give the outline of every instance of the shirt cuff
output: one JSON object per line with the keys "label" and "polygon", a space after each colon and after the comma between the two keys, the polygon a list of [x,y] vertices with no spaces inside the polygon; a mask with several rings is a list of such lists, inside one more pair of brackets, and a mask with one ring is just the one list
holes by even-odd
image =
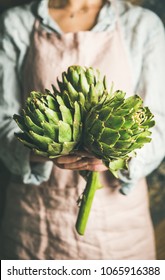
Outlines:
{"label": "shirt cuff", "polygon": [[17,181],[21,183],[35,185],[39,185],[49,179],[52,169],[53,166],[53,162],[51,161],[32,163],[30,161],[30,150],[24,146],[17,140],[13,146],[11,147],[14,147],[10,152],[6,153],[5,152],[1,154],[2,161],[3,161],[6,166],[9,170],[12,176],[12,180]]}
{"label": "shirt cuff", "polygon": [[26,172],[23,177],[23,183],[26,184],[32,184],[37,186],[46,181],[48,181],[51,174],[52,169],[53,165],[53,163],[52,161],[48,161],[44,163],[32,163],[28,171],[30,172]]}
{"label": "shirt cuff", "polygon": [[125,195],[129,194],[131,191],[135,186],[139,180],[141,178],[145,176],[144,173],[144,163],[145,163],[143,158],[140,154],[136,157],[132,158],[129,162],[128,166],[128,170],[119,170],[118,173],[118,177],[120,181],[121,187],[120,192]]}

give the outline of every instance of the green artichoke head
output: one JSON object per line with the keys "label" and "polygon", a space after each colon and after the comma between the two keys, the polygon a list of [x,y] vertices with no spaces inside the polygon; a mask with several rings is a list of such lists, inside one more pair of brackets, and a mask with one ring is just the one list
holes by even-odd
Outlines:
{"label": "green artichoke head", "polygon": [[82,115],[89,111],[92,107],[99,103],[102,103],[110,97],[111,91],[107,87],[106,76],[101,77],[100,71],[91,67],[84,67],[76,65],[72,66],[68,67],[67,71],[62,73],[62,81],[57,80],[58,85],[59,89],[52,85],[54,92],[60,94],[63,99],[69,106],[73,107],[76,100],[81,106],[81,111]]}
{"label": "green artichoke head", "polygon": [[144,144],[151,141],[151,132],[149,129],[154,126],[155,123],[153,119],[153,116],[148,107],[144,107],[142,99],[137,95],[132,96],[128,98],[125,98],[125,93],[121,91],[116,91],[112,96],[110,100],[102,104],[96,105],[89,113],[85,121],[84,130],[84,136],[83,143],[87,150],[93,153],[98,157],[102,159],[109,168],[112,173],[117,177],[117,171],[120,169],[126,168],[128,159],[134,154],[136,149],[142,148]]}
{"label": "green artichoke head", "polygon": [[65,104],[60,95],[53,95],[49,92],[42,93],[33,91],[27,99],[25,106],[20,115],[15,114],[13,117],[18,125],[23,132],[15,133],[16,137],[25,145],[33,150],[36,154],[52,158],[62,155],[68,154],[76,148],[80,141],[82,128],[81,116],[80,107],[77,101],[74,102],[72,108],[68,108]]}

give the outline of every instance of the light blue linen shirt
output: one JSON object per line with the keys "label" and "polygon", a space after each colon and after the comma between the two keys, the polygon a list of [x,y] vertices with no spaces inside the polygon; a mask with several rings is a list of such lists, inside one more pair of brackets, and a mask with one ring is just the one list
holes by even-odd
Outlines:
{"label": "light blue linen shirt", "polygon": [[[123,36],[133,74],[134,93],[141,95],[144,100],[144,105],[148,105],[155,117],[156,125],[153,129],[153,139],[151,143],[146,145],[141,149],[137,151],[137,156],[130,161],[128,172],[119,171],[119,177],[121,180],[123,193],[128,193],[130,189],[138,179],[147,175],[153,171],[160,163],[164,157],[165,153],[165,89],[164,85],[165,75],[165,37],[163,24],[156,14],[143,8],[135,6],[123,1],[116,0],[118,13],[121,21]],[[25,184],[33,184],[38,185],[42,182],[48,180],[52,169],[53,164],[50,160],[45,163],[30,163],[29,158],[29,149],[23,146],[14,136],[14,132],[20,131],[13,119],[13,113],[19,113],[21,104],[21,90],[22,68],[27,49],[30,43],[30,37],[36,16],[41,20],[42,25],[49,32],[63,33],[60,27],[51,18],[48,13],[48,0],[42,0],[33,2],[27,5],[10,9],[3,14],[0,19],[0,158],[12,174],[18,175]],[[116,19],[116,13],[108,1],[101,10],[97,22],[91,31],[96,32],[114,28]]]}

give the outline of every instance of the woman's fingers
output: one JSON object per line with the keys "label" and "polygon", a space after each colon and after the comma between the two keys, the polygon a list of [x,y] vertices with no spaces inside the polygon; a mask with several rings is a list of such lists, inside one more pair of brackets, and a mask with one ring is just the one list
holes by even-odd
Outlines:
{"label": "woman's fingers", "polygon": [[76,151],[75,154],[82,157],[93,158],[94,158],[96,157],[92,154],[84,150],[85,151]]}
{"label": "woman's fingers", "polygon": [[[97,171],[99,172],[108,170],[107,169],[107,167],[103,164],[102,160],[96,158],[92,155],[85,151],[81,152],[79,152],[75,154],[71,155],[61,156],[57,158],[51,160],[60,168],[65,169],[74,170],[81,171],[79,170]],[[34,162],[44,162],[50,160],[50,159],[40,156],[34,155],[32,152],[31,155],[31,161]]]}
{"label": "woman's fingers", "polygon": [[58,164],[68,164],[76,162],[80,160],[81,160],[81,156],[75,155],[71,155],[67,156],[61,156],[55,159],[53,159],[54,162]]}
{"label": "woman's fingers", "polygon": [[55,159],[54,162],[57,166],[64,169],[75,170],[79,171],[80,170],[98,171],[103,171],[107,170],[107,168],[100,159],[94,158],[95,157],[88,158],[83,156],[82,158],[74,155],[75,156],[65,156]]}

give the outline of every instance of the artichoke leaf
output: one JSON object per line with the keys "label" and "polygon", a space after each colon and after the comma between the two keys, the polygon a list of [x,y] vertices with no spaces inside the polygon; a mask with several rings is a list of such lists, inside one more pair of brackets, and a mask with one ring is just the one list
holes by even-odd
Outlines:
{"label": "artichoke leaf", "polygon": [[72,129],[70,125],[69,124],[62,122],[64,121],[59,121],[58,126],[59,124],[59,132],[58,139],[59,143],[68,142],[72,141]]}
{"label": "artichoke leaf", "polygon": [[133,110],[134,112],[138,110],[141,105],[143,104],[143,100],[138,96],[136,95],[132,95],[134,96],[131,96],[126,99],[125,100],[123,106],[122,104],[122,109],[126,109],[126,108],[130,109],[128,108],[133,108]]}
{"label": "artichoke leaf", "polygon": [[135,142],[131,144],[130,148],[124,149],[123,147],[122,151],[122,155],[124,156],[130,153],[131,152],[135,151],[134,150],[142,148],[144,145],[144,143],[139,143]]}
{"label": "artichoke leaf", "polygon": [[140,136],[136,139],[136,143],[140,143],[138,144],[142,143],[140,144],[150,143],[152,139],[149,137],[144,137]]}
{"label": "artichoke leaf", "polygon": [[38,149],[34,148],[32,150],[34,154],[39,155],[37,156],[49,157],[49,154],[46,152],[44,152]]}
{"label": "artichoke leaf", "polygon": [[131,141],[132,137],[132,135],[129,131],[128,133],[128,130],[121,129],[120,132],[120,140],[127,140]]}
{"label": "artichoke leaf", "polygon": [[36,116],[33,110],[33,113],[27,105],[26,108],[21,110],[21,115],[24,116],[24,115],[28,115],[35,124],[40,125],[40,121],[39,123],[38,118],[36,120]]}
{"label": "artichoke leaf", "polygon": [[114,147],[116,149],[127,149],[131,146],[132,142],[133,141],[127,140],[121,140],[117,141],[117,142]]}
{"label": "artichoke leaf", "polygon": [[15,114],[14,114],[13,118],[19,127],[22,131],[28,130],[27,126],[25,125],[24,118],[22,116]]}
{"label": "artichoke leaf", "polygon": [[124,123],[123,121],[122,129],[128,129],[132,128],[132,127],[135,123],[135,121],[131,118],[126,119],[128,118],[124,118]]}
{"label": "artichoke leaf", "polygon": [[66,87],[67,90],[69,94],[71,99],[74,101],[76,101],[78,98],[78,93],[70,82],[67,82]]}
{"label": "artichoke leaf", "polygon": [[74,122],[73,127],[73,140],[74,142],[78,142],[80,140],[82,132],[82,124],[80,124],[76,122]]}
{"label": "artichoke leaf", "polygon": [[25,115],[24,117],[25,123],[28,128],[28,130],[32,130],[36,133],[40,135],[41,135],[45,134],[43,133],[43,129],[34,123],[28,115]]}
{"label": "artichoke leaf", "polygon": [[109,164],[109,169],[112,174],[117,178],[118,178],[118,171],[122,169],[126,169],[128,168],[127,164],[127,160],[129,159],[125,159],[119,158],[118,159],[110,161]]}
{"label": "artichoke leaf", "polygon": [[83,92],[83,93],[86,97],[89,91],[89,85],[87,79],[85,75],[86,74],[82,72],[82,73],[79,74],[79,83],[80,91]]}
{"label": "artichoke leaf", "polygon": [[86,134],[85,132],[83,136],[84,136],[84,143],[87,142],[88,143],[88,147],[89,146],[94,143],[95,139],[93,135],[89,133]]}
{"label": "artichoke leaf", "polygon": [[85,104],[85,97],[83,93],[82,92],[78,92],[78,101],[80,105],[84,112],[85,108],[85,106],[84,108]]}
{"label": "artichoke leaf", "polygon": [[38,109],[35,109],[33,113],[35,117],[35,120],[36,124],[40,125],[40,123],[46,120],[46,116]]}
{"label": "artichoke leaf", "polygon": [[32,131],[30,131],[29,130],[28,135],[34,143],[36,145],[41,149],[44,149],[42,150],[46,151],[49,143],[52,143],[52,139],[51,139],[48,137],[39,135],[36,133]]}
{"label": "artichoke leaf", "polygon": [[113,129],[117,131],[122,127],[125,122],[125,121],[123,117],[115,116],[111,115],[105,122],[105,126],[109,128]]}
{"label": "artichoke leaf", "polygon": [[155,121],[153,120],[146,120],[146,121],[142,123],[143,128],[144,127],[151,128],[155,125]]}
{"label": "artichoke leaf", "polygon": [[62,117],[62,121],[69,124],[70,126],[73,122],[73,120],[71,112],[69,108],[68,108],[64,105],[60,105],[60,110]]}
{"label": "artichoke leaf", "polygon": [[119,101],[122,102],[121,105],[123,103],[126,93],[122,91],[118,90],[119,91],[114,92],[112,96],[111,97],[110,102],[112,105],[119,102]]}
{"label": "artichoke leaf", "polygon": [[104,90],[102,95],[99,96],[99,103],[101,104],[105,104],[107,101],[108,103],[108,101],[110,98],[108,92]]}
{"label": "artichoke leaf", "polygon": [[49,153],[49,157],[52,158],[56,156],[60,156],[62,149],[62,144],[55,142],[51,142],[53,143],[48,144],[48,147],[47,152]]}
{"label": "artichoke leaf", "polygon": [[108,89],[108,85],[107,78],[104,74],[103,81],[104,89],[107,90]]}
{"label": "artichoke leaf", "polygon": [[42,125],[44,132],[44,136],[46,136],[50,138],[54,141],[57,141],[58,139],[58,125],[51,124],[45,121],[40,124]]}
{"label": "artichoke leaf", "polygon": [[128,115],[132,112],[132,108],[126,109],[118,108],[114,113],[115,116],[127,116]]}
{"label": "artichoke leaf", "polygon": [[90,67],[89,69],[88,67],[85,74],[89,85],[91,85],[95,83],[95,79],[93,71],[94,70]]}
{"label": "artichoke leaf", "polygon": [[[50,95],[52,94],[48,94],[46,97],[47,102],[48,106],[48,108],[49,108],[54,111],[58,111],[59,106],[58,105],[54,97],[52,96]],[[57,100],[57,95],[56,98]]]}
{"label": "artichoke leaf", "polygon": [[25,133],[14,133],[14,134],[19,141],[23,143],[23,144],[29,148],[33,149],[31,148],[37,148],[37,147]]}
{"label": "artichoke leaf", "polygon": [[90,104],[90,107],[96,105],[98,102],[98,96],[96,94],[96,90],[94,85],[92,83],[89,88],[89,91],[87,99],[87,105],[89,106]]}
{"label": "artichoke leaf", "polygon": [[62,99],[63,97],[64,103],[65,103],[67,107],[72,108],[74,107],[74,104],[75,100],[72,100],[71,96],[69,95],[68,91],[65,90],[63,93]]}
{"label": "artichoke leaf", "polygon": [[48,108],[45,108],[44,112],[46,117],[47,117],[47,119],[50,123],[57,124],[58,124],[58,122],[60,118],[60,116],[59,112],[56,112]]}
{"label": "artichoke leaf", "polygon": [[27,101],[33,99],[37,99],[35,98],[40,99],[42,97],[42,93],[37,91],[31,91],[30,96],[30,98],[27,98]]}
{"label": "artichoke leaf", "polygon": [[99,136],[98,139],[99,141],[104,143],[110,146],[115,145],[115,144],[120,137],[120,134],[116,131],[113,130],[109,128],[104,128],[99,139]]}
{"label": "artichoke leaf", "polygon": [[[92,127],[95,123],[96,122],[98,121],[98,116],[99,118],[98,112],[94,110],[91,110],[88,114],[86,119],[85,122],[85,129],[87,128],[88,131],[91,130]],[[100,121],[101,123],[101,120]],[[104,125],[103,126],[104,128]]]}
{"label": "artichoke leaf", "polygon": [[77,142],[64,142],[62,145],[61,155],[66,155],[73,151],[75,147],[76,143]]}
{"label": "artichoke leaf", "polygon": [[59,111],[59,105],[65,105],[65,103],[62,97],[62,95],[61,97],[59,93],[57,96],[56,94],[56,98],[58,105],[58,110],[56,111]]}
{"label": "artichoke leaf", "polygon": [[102,108],[99,113],[99,119],[104,121],[104,122],[109,118],[111,113],[113,109],[108,107],[109,106],[106,106]]}
{"label": "artichoke leaf", "polygon": [[146,131],[148,130],[144,131],[140,133],[139,132],[140,137],[147,137],[151,135],[153,133],[150,131]]}
{"label": "artichoke leaf", "polygon": [[113,146],[112,144],[112,146],[108,145],[103,142],[101,142],[99,143],[100,147],[100,150],[101,148],[103,159],[105,155],[106,159],[107,157],[111,157],[112,152],[113,154],[113,148],[112,150]]}
{"label": "artichoke leaf", "polygon": [[79,125],[81,122],[81,111],[80,106],[77,101],[74,103],[74,124],[78,123]]}
{"label": "artichoke leaf", "polygon": [[93,136],[97,139],[99,139],[102,133],[104,128],[105,128],[104,123],[98,119],[98,120],[93,123],[95,124],[92,124],[91,131]]}
{"label": "artichoke leaf", "polygon": [[74,87],[77,87],[78,85],[79,79],[79,75],[77,71],[76,71],[71,67],[68,68],[68,74],[67,72],[68,76],[68,80],[70,80],[73,84]]}
{"label": "artichoke leaf", "polygon": [[50,85],[52,86],[53,94],[55,95],[60,94],[60,93],[54,84]]}
{"label": "artichoke leaf", "polygon": [[99,81],[98,81],[95,86],[95,92],[96,96],[102,95],[100,94],[104,92],[104,87],[103,82]]}
{"label": "artichoke leaf", "polygon": [[[64,92],[62,91],[66,90],[66,88],[65,83],[61,82],[57,77],[57,82],[60,92]],[[53,90],[55,88],[54,86]]]}

